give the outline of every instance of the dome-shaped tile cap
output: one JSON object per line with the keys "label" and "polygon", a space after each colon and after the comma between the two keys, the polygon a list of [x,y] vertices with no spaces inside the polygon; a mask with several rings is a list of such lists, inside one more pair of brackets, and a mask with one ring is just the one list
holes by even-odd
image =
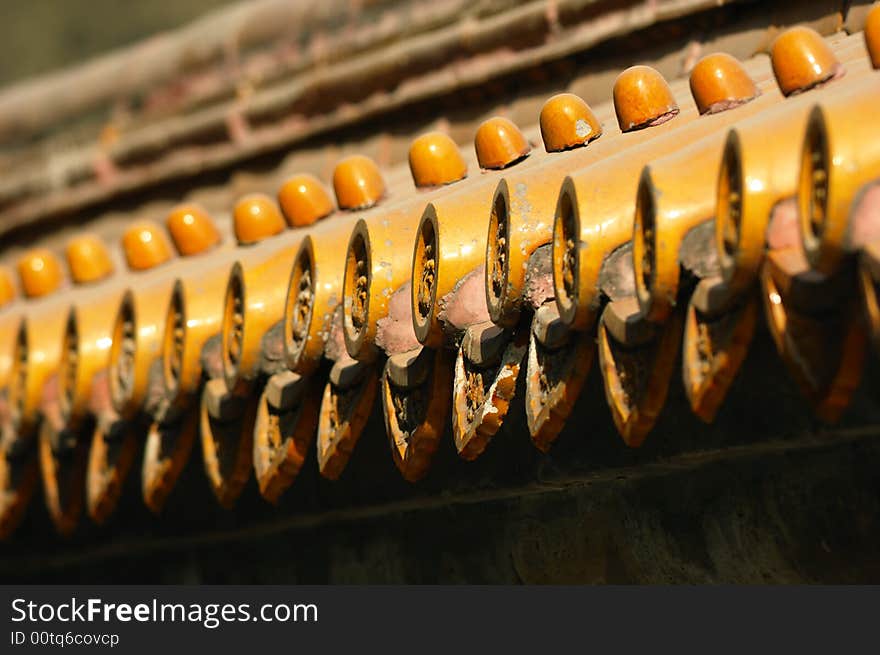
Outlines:
{"label": "dome-shaped tile cap", "polygon": [[680,112],[677,103],[667,82],[659,72],[649,66],[637,65],[624,70],[615,81],[613,89],[613,100],[619,126],[623,133],[659,124],[672,118]]}
{"label": "dome-shaped tile cap", "polygon": [[10,272],[6,267],[0,267],[0,308],[11,302],[17,296]]}
{"label": "dome-shaped tile cap", "polygon": [[48,250],[43,248],[38,248],[28,252],[18,260],[18,271],[22,289],[25,295],[32,298],[40,297],[53,292],[61,285],[63,277],[61,264],[56,256]]}
{"label": "dome-shaped tile cap", "polygon": [[205,209],[196,204],[185,203],[175,206],[169,213],[166,219],[166,225],[177,250],[182,256],[189,256],[205,252],[220,243],[221,237],[220,233],[211,217]]}
{"label": "dome-shaped tile cap", "polygon": [[412,142],[409,152],[409,165],[414,182],[417,187],[433,187],[449,184],[463,179],[467,174],[467,166],[456,143],[448,135],[438,132],[429,132],[418,137]]}
{"label": "dome-shaped tile cap", "polygon": [[737,59],[726,53],[715,53],[706,56],[699,60],[692,70],[690,76],[690,89],[700,114],[711,114],[733,108],[752,100],[760,94],[758,87]]}
{"label": "dome-shaped tile cap", "polygon": [[480,167],[484,169],[503,169],[519,161],[529,154],[531,147],[519,128],[511,121],[502,117],[494,117],[485,121],[478,127],[475,137],[475,148]]}
{"label": "dome-shaped tile cap", "polygon": [[876,4],[869,12],[866,18],[864,29],[864,36],[872,67],[876,69],[880,68],[880,4]]}
{"label": "dome-shaped tile cap", "polygon": [[342,160],[336,165],[333,175],[333,186],[339,208],[346,210],[364,209],[374,206],[381,200],[385,193],[385,182],[377,165],[368,157],[360,155],[353,155]]}
{"label": "dome-shaped tile cap", "polygon": [[283,232],[287,228],[277,204],[268,196],[259,192],[242,196],[235,205],[233,213],[234,233],[239,244],[252,244]]}
{"label": "dome-shaped tile cap", "polygon": [[66,258],[73,281],[78,284],[96,282],[110,275],[114,271],[114,266],[108,250],[104,242],[94,234],[84,234],[73,238],[68,243],[66,249]]}
{"label": "dome-shaped tile cap", "polygon": [[164,230],[158,225],[151,221],[147,221],[132,226],[125,233],[122,239],[123,249],[127,264],[131,270],[146,270],[159,265],[169,260],[172,256],[171,245]]}
{"label": "dome-shaped tile cap", "polygon": [[785,31],[776,38],[771,47],[771,61],[774,74],[781,91],[786,96],[807,90],[831,79],[842,72],[842,67],[827,43],[819,34],[810,28],[799,26]]}
{"label": "dome-shaped tile cap", "polygon": [[576,95],[568,93],[562,93],[554,96],[547,100],[543,106],[540,115],[540,127],[545,149],[549,152],[555,152],[585,145],[602,134],[602,128],[592,109],[583,99]]}
{"label": "dome-shaped tile cap", "polygon": [[315,176],[308,174],[300,174],[290,178],[283,183],[278,192],[278,201],[282,212],[290,227],[304,227],[312,224],[333,212],[335,208],[331,197],[324,185]]}

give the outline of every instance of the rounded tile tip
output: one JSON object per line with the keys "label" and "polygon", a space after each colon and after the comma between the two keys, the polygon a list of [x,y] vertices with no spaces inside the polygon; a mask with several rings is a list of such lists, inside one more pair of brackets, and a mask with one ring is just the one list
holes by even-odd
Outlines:
{"label": "rounded tile tip", "polygon": [[299,174],[290,178],[283,183],[278,192],[278,202],[282,212],[290,227],[304,227],[310,225],[332,213],[335,209],[332,198],[325,187],[315,176],[308,174]]}
{"label": "rounded tile tip", "polygon": [[839,76],[843,73],[843,68],[828,44],[815,30],[802,26],[797,26],[783,32],[772,42],[770,55],[773,71],[780,89],[785,96],[805,91]]}
{"label": "rounded tile tip", "polygon": [[516,163],[528,155],[531,148],[527,140],[518,127],[508,119],[501,117],[493,117],[483,122],[478,128],[474,140],[476,152],[480,167],[484,169],[502,169]]}
{"label": "rounded tile tip", "polygon": [[15,287],[9,270],[5,267],[0,267],[0,307],[3,307],[15,299],[16,295]]}
{"label": "rounded tile tip", "polygon": [[233,212],[234,233],[239,244],[252,244],[283,232],[286,228],[286,224],[276,203],[267,195],[260,193],[252,193],[241,197],[235,205]]}
{"label": "rounded tile tip", "polygon": [[864,35],[866,46],[873,69],[880,69],[880,3],[873,6],[867,15],[864,27]]}
{"label": "rounded tile tip", "polygon": [[679,108],[672,92],[664,77],[656,70],[648,66],[638,65],[629,68],[620,73],[615,81],[613,89],[613,100],[619,126],[623,133],[661,124],[678,115]]}
{"label": "rounded tile tip", "polygon": [[420,188],[441,186],[459,181],[467,176],[467,166],[456,143],[447,135],[440,132],[429,132],[418,137],[412,142],[409,152],[409,165],[415,185]]}
{"label": "rounded tile tip", "polygon": [[562,93],[553,96],[544,103],[540,115],[540,128],[546,152],[557,152],[585,145],[602,135],[602,128],[596,116],[588,104],[579,96],[569,93]]}
{"label": "rounded tile tip", "polygon": [[336,165],[333,175],[333,186],[339,208],[346,210],[366,209],[375,205],[381,200],[385,193],[385,183],[379,168],[371,158],[361,155],[353,155],[342,160]]}
{"label": "rounded tile tip", "polygon": [[43,248],[36,248],[26,253],[19,259],[17,267],[22,290],[28,298],[37,298],[53,292],[60,287],[63,279],[62,267],[57,257],[50,250]]}
{"label": "rounded tile tip", "polygon": [[166,219],[166,225],[177,250],[182,256],[190,256],[204,252],[216,246],[221,240],[220,234],[213,220],[206,210],[197,204],[186,203],[175,206],[169,213]]}
{"label": "rounded tile tip", "polygon": [[689,78],[691,92],[700,114],[709,114],[716,113],[739,106],[754,99],[760,94],[760,90],[737,59],[726,53],[714,53],[706,56],[699,60],[692,70]]}
{"label": "rounded tile tip", "polygon": [[158,225],[151,221],[145,221],[137,224],[129,228],[123,236],[122,241],[126,262],[131,270],[146,270],[159,265],[169,260],[172,256],[171,246],[164,230]]}
{"label": "rounded tile tip", "polygon": [[92,234],[84,234],[73,238],[68,243],[66,249],[66,257],[71,276],[75,284],[81,284],[95,282],[105,278],[113,272],[114,266],[107,247],[100,238]]}

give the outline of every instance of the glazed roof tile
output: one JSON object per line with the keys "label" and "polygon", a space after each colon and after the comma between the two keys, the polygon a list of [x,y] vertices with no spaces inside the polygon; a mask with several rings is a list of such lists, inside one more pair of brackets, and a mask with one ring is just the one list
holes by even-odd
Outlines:
{"label": "glazed roof tile", "polygon": [[[405,163],[382,170],[383,188],[367,159],[357,159],[370,174],[351,177],[339,209],[302,228],[286,225],[257,244],[234,244],[230,206],[202,218],[217,225],[222,245],[183,257],[146,273],[118,270],[103,281],[40,300],[17,299],[0,310],[0,382],[7,391],[0,412],[5,468],[0,469],[0,532],[9,537],[34,499],[38,477],[55,529],[67,535],[80,526],[83,507],[97,524],[112,517],[132,469],[143,470],[142,495],[151,511],[161,511],[189,460],[202,458],[217,503],[230,508],[255,473],[261,495],[274,504],[316,462],[322,476],[335,481],[357,465],[355,456],[372,417],[382,416],[391,458],[403,478],[412,483],[428,475],[449,434],[461,459],[480,458],[518,403],[534,446],[547,453],[585,395],[600,392],[587,378],[594,368],[614,425],[628,448],[648,441],[679,375],[689,407],[700,419],[711,423],[743,365],[759,323],[764,321],[784,366],[819,420],[837,422],[858,389],[867,349],[880,340],[875,182],[880,176],[874,121],[862,119],[880,97],[880,80],[870,64],[863,33],[839,34],[817,42],[828,48],[830,73],[819,82],[781,93],[773,72],[797,66],[798,48],[776,50],[786,61],[757,56],[742,62],[760,95],[712,99],[716,111],[699,113],[687,78],[673,79],[654,113],[642,81],[663,79],[656,71],[640,68],[631,88],[616,87],[615,100],[593,105],[602,136],[556,153],[544,150],[536,114],[522,132],[530,144],[487,169],[487,141],[460,150],[468,176],[418,190]],[[78,317],[39,335],[20,328],[51,314],[66,317],[70,307]],[[277,170],[253,186],[275,193],[285,177]],[[105,240],[119,241],[119,228],[104,228]],[[510,131],[520,127],[506,119],[489,124]],[[675,12],[693,11],[700,3],[684,3]],[[263,201],[281,215],[271,196]],[[95,377],[78,382],[83,369]]]}

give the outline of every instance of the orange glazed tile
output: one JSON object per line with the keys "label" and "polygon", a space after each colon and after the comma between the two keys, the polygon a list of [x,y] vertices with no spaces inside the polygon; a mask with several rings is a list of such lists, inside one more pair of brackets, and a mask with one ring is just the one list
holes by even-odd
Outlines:
{"label": "orange glazed tile", "polygon": [[243,196],[236,204],[233,211],[234,231],[237,241],[241,244],[249,244],[258,242],[282,232],[286,229],[284,219],[274,201],[265,194],[255,193]]}
{"label": "orange glazed tile", "polygon": [[570,93],[563,93],[554,96],[547,100],[543,106],[540,114],[540,127],[545,149],[549,152],[555,152],[565,150],[584,145],[602,135],[602,128],[596,116],[588,104],[578,96]]}
{"label": "orange glazed tile", "polygon": [[880,5],[875,5],[867,15],[864,27],[864,35],[866,45],[873,68],[880,68]]}
{"label": "orange glazed tile", "polygon": [[0,268],[0,307],[4,306],[16,298],[16,293],[9,270],[4,267]]}
{"label": "orange glazed tile", "polygon": [[332,213],[335,209],[332,199],[323,184],[315,176],[308,174],[300,174],[292,177],[285,181],[278,192],[278,201],[282,212],[290,227],[304,227],[310,225]]}
{"label": "orange glazed tile", "polygon": [[679,109],[668,83],[659,72],[648,66],[639,65],[628,68],[617,77],[613,90],[613,97],[615,109],[621,131],[626,132],[662,123],[678,114]]}
{"label": "orange glazed tile", "polygon": [[842,67],[826,41],[814,30],[804,27],[794,27],[780,34],[774,41],[771,47],[771,60],[774,73],[781,91],[785,96],[807,90],[829,80],[842,72]]}
{"label": "orange glazed tile", "polygon": [[409,165],[415,185],[420,188],[439,186],[456,182],[467,176],[467,166],[455,142],[448,136],[440,132],[429,132],[418,137],[412,142],[409,152]]}
{"label": "orange glazed tile", "polygon": [[200,205],[190,204],[181,204],[173,208],[166,219],[166,225],[178,252],[184,256],[190,256],[204,252],[216,246],[221,240],[220,234],[210,215]]}
{"label": "orange glazed tile", "polygon": [[152,268],[169,260],[172,256],[171,247],[165,233],[157,224],[150,222],[142,222],[128,229],[123,236],[122,240],[123,248],[128,266],[134,270],[144,270]]}
{"label": "orange glazed tile", "polygon": [[530,145],[518,127],[508,119],[500,117],[494,117],[484,122],[478,127],[474,141],[477,157],[481,168],[488,169],[503,169],[528,155],[530,151]]}
{"label": "orange glazed tile", "polygon": [[20,258],[17,266],[22,288],[26,296],[33,298],[43,296],[53,292],[61,285],[63,278],[61,265],[56,256],[48,250],[43,248],[39,248],[30,251]]}
{"label": "orange glazed tile", "polygon": [[335,168],[333,175],[333,186],[339,208],[347,210],[365,209],[376,205],[386,193],[385,182],[378,167],[372,159],[361,155],[354,155],[340,161]]}
{"label": "orange glazed tile", "polygon": [[113,272],[114,266],[105,244],[96,235],[87,234],[76,237],[67,243],[66,254],[67,262],[74,282],[78,284],[94,282],[103,279]]}
{"label": "orange glazed tile", "polygon": [[700,114],[715,113],[738,106],[755,98],[761,93],[754,82],[737,59],[725,53],[715,53],[702,58],[693,68],[690,75],[690,90],[699,110]]}

